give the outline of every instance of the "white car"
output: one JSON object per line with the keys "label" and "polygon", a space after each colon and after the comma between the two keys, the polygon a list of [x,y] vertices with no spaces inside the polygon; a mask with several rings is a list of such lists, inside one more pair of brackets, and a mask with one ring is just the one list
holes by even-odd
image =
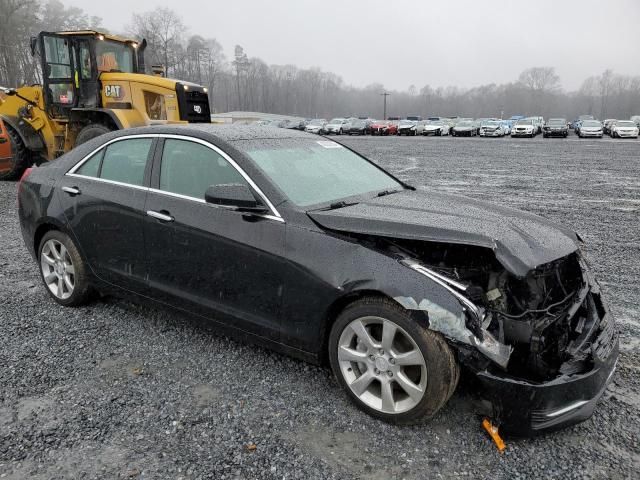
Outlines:
{"label": "white car", "polygon": [[335,118],[330,121],[324,126],[324,133],[328,135],[333,134],[341,135],[344,131],[346,127],[347,121],[345,118]]}
{"label": "white car", "polygon": [[306,125],[305,130],[307,132],[317,134],[322,134],[327,123],[325,119],[313,119]]}
{"label": "white car", "polygon": [[430,121],[424,122],[424,124],[418,127],[417,132],[419,134],[426,136],[430,135],[439,136],[449,135],[450,131],[450,126],[445,122],[441,120],[436,121]]}
{"label": "white car", "polygon": [[495,120],[483,121],[480,128],[480,136],[487,137],[501,137],[505,136],[505,129],[501,121]]}
{"label": "white car", "polygon": [[639,129],[635,122],[631,121],[632,120],[626,121],[619,120],[612,128],[612,137],[623,138],[638,138],[639,134]]}
{"label": "white car", "polygon": [[579,131],[579,138],[591,137],[602,138],[603,134],[603,126],[601,122],[597,120],[586,120],[583,121]]}
{"label": "white car", "polygon": [[531,118],[526,118],[524,119],[518,120],[511,130],[511,137],[528,137],[533,138],[537,133],[537,126]]}

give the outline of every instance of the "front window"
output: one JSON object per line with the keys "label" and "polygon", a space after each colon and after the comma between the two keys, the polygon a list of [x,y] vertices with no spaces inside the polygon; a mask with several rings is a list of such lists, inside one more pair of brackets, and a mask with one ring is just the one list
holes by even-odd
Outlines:
{"label": "front window", "polygon": [[160,174],[160,189],[167,192],[174,193],[200,199],[204,199],[207,188],[213,185],[247,183],[243,176],[223,157],[219,153],[208,147],[201,144],[189,141],[172,139],[165,139]]}
{"label": "front window", "polygon": [[237,142],[235,146],[244,151],[257,165],[282,191],[292,202],[299,206],[307,206],[332,202],[352,196],[387,190],[399,190],[403,188],[402,184],[360,156],[337,143],[330,141],[317,141],[305,139],[289,139],[270,143],[255,141]]}
{"label": "front window", "polygon": [[133,51],[133,47],[123,43],[107,40],[96,40],[96,59],[99,72],[113,72],[134,73]]}
{"label": "front window", "polygon": [[629,121],[619,121],[615,124],[619,127],[634,127],[637,125],[633,122]]}
{"label": "front window", "polygon": [[583,124],[584,127],[601,127],[601,126],[600,122],[596,121],[584,121]]}
{"label": "front window", "polygon": [[528,120],[522,119],[524,120],[520,120],[515,124],[518,125],[525,125],[529,126],[533,125],[533,124],[532,120]]}
{"label": "front window", "polygon": [[333,124],[339,124],[345,121],[343,118],[334,118],[328,123]]}
{"label": "front window", "polygon": [[321,126],[324,124],[324,120],[313,120],[308,123],[309,126]]}
{"label": "front window", "polygon": [[550,119],[548,122],[549,125],[560,126],[565,126],[566,124],[566,120],[562,119]]}

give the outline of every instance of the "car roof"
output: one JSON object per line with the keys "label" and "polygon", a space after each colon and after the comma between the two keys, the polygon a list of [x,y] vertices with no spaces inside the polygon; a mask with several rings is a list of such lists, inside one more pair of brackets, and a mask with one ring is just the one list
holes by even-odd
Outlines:
{"label": "car roof", "polygon": [[146,134],[161,134],[190,135],[201,138],[203,135],[215,137],[217,139],[224,142],[231,142],[241,140],[277,139],[296,138],[316,138],[316,136],[296,130],[279,128],[270,126],[254,125],[216,124],[191,124],[187,125],[158,125],[119,130],[115,136],[122,136]]}

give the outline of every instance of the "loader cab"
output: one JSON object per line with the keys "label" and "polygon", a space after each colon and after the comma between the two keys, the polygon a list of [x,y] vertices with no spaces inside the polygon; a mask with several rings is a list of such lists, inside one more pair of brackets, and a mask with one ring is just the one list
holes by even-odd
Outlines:
{"label": "loader cab", "polygon": [[85,32],[61,32],[57,33],[41,32],[37,39],[32,40],[32,52],[40,54],[43,78],[43,87],[46,109],[52,117],[62,119],[68,118],[72,109],[79,108],[100,108],[100,75],[105,72],[144,73],[144,51],[146,40],[139,44],[132,40],[127,40],[93,31]]}

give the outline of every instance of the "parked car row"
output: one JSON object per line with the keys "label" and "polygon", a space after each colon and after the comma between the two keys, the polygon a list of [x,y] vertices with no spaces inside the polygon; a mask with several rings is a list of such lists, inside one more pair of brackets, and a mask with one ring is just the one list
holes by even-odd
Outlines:
{"label": "parked car row", "polygon": [[310,133],[325,135],[352,135],[445,136],[449,135],[458,137],[462,136],[501,137],[505,136],[533,138],[541,133],[544,138],[557,137],[568,138],[570,128],[581,138],[601,138],[605,133],[614,138],[637,138],[640,127],[640,116],[635,116],[628,120],[606,119],[603,123],[589,115],[583,115],[569,123],[565,118],[550,118],[546,122],[542,116],[514,116],[509,119],[486,118],[432,117],[424,120],[420,117],[414,116],[403,119],[375,120],[370,118],[338,117],[330,120],[322,119],[313,119],[307,120],[293,119],[262,120],[254,123],[282,128],[303,130]]}

